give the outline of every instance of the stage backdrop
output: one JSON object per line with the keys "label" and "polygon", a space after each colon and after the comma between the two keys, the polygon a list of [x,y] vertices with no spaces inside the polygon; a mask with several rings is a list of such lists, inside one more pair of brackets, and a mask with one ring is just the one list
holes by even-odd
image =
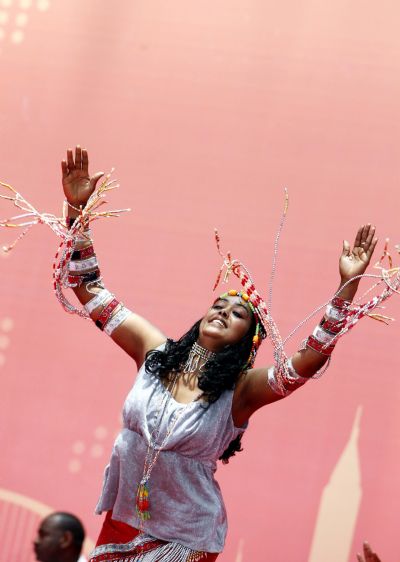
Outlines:
{"label": "stage backdrop", "polygon": [[[201,316],[213,298],[212,288],[220,263],[213,241],[213,227],[219,227],[224,245],[247,264],[266,295],[274,240],[283,204],[283,187],[290,191],[289,213],[281,242],[272,311],[283,335],[334,292],[339,282],[337,264],[343,238],[352,240],[360,222],[376,223],[381,251],[386,236],[399,243],[400,47],[398,2],[221,0],[116,0],[0,0],[0,176],[21,191],[38,209],[61,213],[60,162],[67,148],[79,143],[90,151],[90,171],[115,169],[121,187],[109,196],[110,208],[132,207],[131,214],[98,223],[93,230],[105,283],[129,306],[176,338]],[[338,347],[327,375],[254,416],[244,439],[244,451],[217,472],[229,512],[229,536],[221,562],[351,562],[366,537],[387,562],[399,561],[398,533],[400,436],[399,325],[386,326],[366,318]],[[46,227],[36,227],[9,255],[1,255],[0,354],[1,501],[2,556],[14,562],[27,562],[38,519],[50,510],[69,510],[81,516],[93,541],[102,521],[93,513],[112,443],[120,427],[121,405],[137,374],[133,362],[89,322],[65,314],[52,293],[51,265],[58,241]],[[313,320],[287,346],[293,352],[318,319]],[[266,342],[258,358],[258,366],[271,363],[271,348]],[[400,318],[400,299],[393,298],[385,313]],[[12,210],[5,201],[0,203],[0,217],[11,216]],[[1,243],[11,241],[15,233],[2,229]]]}

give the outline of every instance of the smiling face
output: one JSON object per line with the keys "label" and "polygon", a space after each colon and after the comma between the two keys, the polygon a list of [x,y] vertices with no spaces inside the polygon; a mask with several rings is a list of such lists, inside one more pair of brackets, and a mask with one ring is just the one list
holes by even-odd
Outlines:
{"label": "smiling face", "polygon": [[208,311],[200,323],[198,343],[205,348],[215,352],[221,351],[225,346],[234,344],[240,341],[248,332],[252,324],[253,319],[253,315],[247,303],[239,296],[231,296],[227,295],[217,299]]}

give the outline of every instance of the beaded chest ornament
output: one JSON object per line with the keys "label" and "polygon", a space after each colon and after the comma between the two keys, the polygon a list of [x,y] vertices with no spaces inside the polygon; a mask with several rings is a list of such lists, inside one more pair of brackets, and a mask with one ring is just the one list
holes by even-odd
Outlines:
{"label": "beaded chest ornament", "polygon": [[[140,521],[140,529],[143,530],[144,523],[151,518],[150,511],[149,482],[152,471],[162,450],[163,450],[177,423],[186,410],[193,402],[181,406],[180,411],[175,411],[168,425],[165,435],[160,444],[156,444],[160,434],[162,421],[169,403],[172,397],[178,379],[179,373],[175,373],[169,385],[164,389],[157,408],[158,413],[153,430],[150,435],[144,463],[143,474],[136,493],[136,512]],[[198,399],[201,394],[194,400]]]}

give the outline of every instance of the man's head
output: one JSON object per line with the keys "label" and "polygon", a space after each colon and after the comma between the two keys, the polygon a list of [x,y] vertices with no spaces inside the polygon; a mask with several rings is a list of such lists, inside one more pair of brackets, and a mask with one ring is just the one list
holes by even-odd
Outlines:
{"label": "man's head", "polygon": [[79,558],[85,536],[84,529],[79,519],[70,513],[60,512],[56,512],[43,519],[40,524],[34,544],[34,550],[38,561],[43,562],[76,562]]}

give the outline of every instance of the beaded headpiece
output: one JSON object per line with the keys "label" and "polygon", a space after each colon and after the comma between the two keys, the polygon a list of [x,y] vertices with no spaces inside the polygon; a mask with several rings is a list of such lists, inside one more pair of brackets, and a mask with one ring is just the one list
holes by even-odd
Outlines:
{"label": "beaded headpiece", "polygon": [[256,323],[256,331],[254,337],[249,359],[246,367],[251,368],[254,363],[258,349],[263,339],[269,338],[274,348],[274,357],[277,364],[282,364],[284,359],[286,359],[283,348],[283,343],[278,328],[273,319],[270,312],[272,301],[272,289],[276,266],[276,261],[280,236],[284,223],[288,208],[288,194],[285,189],[285,196],[284,207],[275,241],[274,250],[274,254],[269,286],[269,297],[268,306],[257,290],[253,280],[249,271],[243,263],[237,259],[233,259],[230,252],[223,253],[221,247],[221,241],[217,230],[215,228],[215,239],[218,251],[223,260],[220,270],[213,288],[214,291],[221,281],[227,283],[231,272],[239,279],[244,291],[229,290],[225,295],[235,296],[239,296],[247,302],[254,315]]}

